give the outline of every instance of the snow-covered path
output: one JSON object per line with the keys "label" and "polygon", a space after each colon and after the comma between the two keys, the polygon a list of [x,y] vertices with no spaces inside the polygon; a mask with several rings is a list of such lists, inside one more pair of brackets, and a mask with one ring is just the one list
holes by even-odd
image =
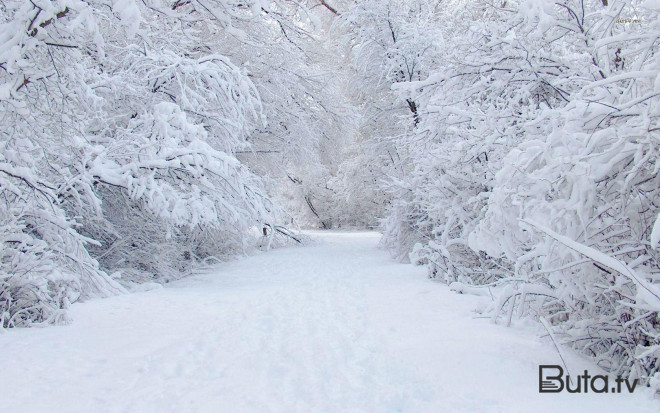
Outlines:
{"label": "snow-covered path", "polygon": [[[422,268],[392,262],[385,253],[376,249],[378,233],[314,233],[319,241],[311,246],[276,250],[219,266],[213,273],[195,276],[162,289],[73,305],[74,324],[65,327],[13,330],[0,335],[0,410],[10,412],[469,412],[561,411],[626,412],[660,411],[660,402],[651,400],[643,388],[633,394],[538,394],[538,364],[559,364],[554,348],[530,331],[503,327],[473,316],[480,297],[458,295],[424,277]],[[595,368],[574,355],[568,365],[596,372]]]}

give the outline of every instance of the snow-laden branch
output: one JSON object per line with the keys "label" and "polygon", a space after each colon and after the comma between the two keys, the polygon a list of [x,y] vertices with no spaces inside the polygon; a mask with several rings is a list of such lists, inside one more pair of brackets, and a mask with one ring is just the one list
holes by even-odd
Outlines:
{"label": "snow-laden branch", "polygon": [[553,231],[546,227],[527,219],[519,220],[541,231],[562,244],[600,264],[615,271],[634,282],[638,288],[637,297],[639,301],[647,303],[652,308],[656,310],[660,310],[660,288],[637,275],[635,271],[623,262],[605,254],[595,249],[572,240]]}

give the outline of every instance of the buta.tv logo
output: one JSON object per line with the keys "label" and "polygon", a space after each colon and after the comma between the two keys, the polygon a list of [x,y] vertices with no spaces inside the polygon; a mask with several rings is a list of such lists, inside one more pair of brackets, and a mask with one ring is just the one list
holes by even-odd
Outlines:
{"label": "buta.tv logo", "polygon": [[[638,379],[634,379],[631,384],[628,379],[624,379],[619,375],[610,386],[609,377],[604,375],[597,375],[591,376],[586,369],[583,374],[572,378],[568,375],[564,376],[564,369],[558,365],[539,365],[539,393],[558,393],[564,390],[570,393],[587,393],[591,391],[595,393],[621,393],[626,389],[630,394],[634,391],[638,383]],[[621,385],[625,383],[625,388]]]}

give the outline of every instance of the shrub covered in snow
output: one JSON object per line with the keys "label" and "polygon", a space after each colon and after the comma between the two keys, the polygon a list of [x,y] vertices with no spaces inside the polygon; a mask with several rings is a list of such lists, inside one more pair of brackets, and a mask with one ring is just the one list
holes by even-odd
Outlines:
{"label": "shrub covered in snow", "polygon": [[436,21],[445,27],[436,45],[442,57],[425,79],[393,81],[392,88],[401,101],[414,100],[418,110],[415,126],[391,141],[406,158],[405,174],[390,172],[385,188],[393,194],[389,217],[384,221],[384,243],[397,255],[428,265],[431,276],[472,284],[504,286],[492,309],[495,318],[503,312],[547,318],[563,341],[595,357],[600,365],[612,371],[648,379],[658,372],[660,351],[658,235],[658,215],[660,115],[659,9],[656,2],[608,1],[551,1],[507,1],[497,8],[490,2],[444,2],[445,10],[436,12]]}
{"label": "shrub covered in snow", "polygon": [[42,0],[29,2],[9,1],[1,3],[0,32],[0,190],[3,206],[0,210],[1,263],[0,268],[0,311],[3,328],[64,320],[63,310],[76,299],[122,292],[120,283],[155,278],[170,278],[190,269],[190,263],[243,250],[252,234],[251,228],[272,219],[273,208],[260,180],[234,156],[236,151],[248,148],[247,138],[254,128],[264,124],[258,91],[246,73],[225,56],[216,53],[214,33],[225,29],[240,37],[240,30],[232,28],[232,19],[252,19],[271,3],[252,2],[251,7],[213,1],[204,6],[195,2]]}

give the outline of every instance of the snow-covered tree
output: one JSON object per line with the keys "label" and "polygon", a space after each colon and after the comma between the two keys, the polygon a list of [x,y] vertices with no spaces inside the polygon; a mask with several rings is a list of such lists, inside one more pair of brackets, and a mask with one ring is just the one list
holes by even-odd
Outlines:
{"label": "snow-covered tree", "polygon": [[430,273],[450,281],[507,286],[493,310],[496,317],[505,306],[525,314],[548,318],[571,344],[597,357],[602,366],[619,373],[629,373],[647,379],[657,372],[658,342],[658,289],[657,236],[653,229],[658,213],[655,197],[657,189],[658,58],[658,8],[651,2],[613,1],[564,1],[553,3],[533,0],[503,3],[497,7],[491,2],[444,2],[446,28],[438,45],[444,57],[424,80],[402,82],[392,85],[401,98],[416,101],[419,122],[395,141],[411,169],[406,174],[392,175],[387,187],[395,199],[385,224],[385,243],[401,258],[411,251],[414,260],[429,265]]}
{"label": "snow-covered tree", "polygon": [[[509,297],[522,296],[518,305],[550,319],[568,343],[596,357],[601,365],[617,373],[632,371],[634,377],[647,378],[658,372],[660,349],[658,315],[660,310],[659,263],[651,232],[659,211],[657,200],[659,181],[657,164],[660,114],[658,80],[659,66],[657,37],[660,32],[658,8],[649,2],[610,1],[605,7],[599,1],[588,4],[566,1],[551,7],[535,2],[525,15],[531,25],[538,24],[537,32],[529,33],[540,41],[560,38],[564,50],[555,50],[555,56],[563,57],[561,79],[575,91],[566,97],[569,102],[557,108],[548,108],[525,126],[527,138],[509,153],[496,177],[484,219],[472,236],[471,245],[475,248],[510,261],[514,270],[512,287],[503,300],[516,301]],[[525,292],[543,287],[543,295],[525,297]]]}
{"label": "snow-covered tree", "polygon": [[439,45],[442,39],[440,14],[441,8],[437,2],[393,1],[355,1],[345,6],[335,24],[336,30],[340,33],[343,47],[341,51],[350,61],[353,74],[349,84],[352,98],[360,112],[359,131],[340,169],[342,173],[335,182],[341,186],[339,201],[345,210],[361,211],[365,215],[372,215],[371,220],[364,216],[359,220],[363,224],[374,224],[374,217],[381,219],[388,204],[395,209],[401,195],[406,196],[395,189],[383,187],[383,183],[402,178],[411,170],[412,164],[399,140],[420,122],[419,104],[412,95],[392,92],[393,86],[425,79],[433,68],[441,59]]}
{"label": "snow-covered tree", "polygon": [[230,2],[128,1],[44,1],[3,1],[0,31],[0,107],[3,120],[0,187],[6,207],[2,212],[3,244],[1,307],[3,326],[27,325],[39,321],[58,321],[60,310],[79,297],[113,294],[123,290],[115,278],[123,276],[123,281],[175,276],[183,262],[200,260],[242,249],[251,234],[251,228],[268,222],[273,208],[258,177],[236,159],[235,152],[249,148],[248,136],[265,123],[259,93],[245,71],[233,64],[227,56],[217,53],[217,31],[244,36],[235,22],[251,21],[278,10],[277,2],[234,3]]}

